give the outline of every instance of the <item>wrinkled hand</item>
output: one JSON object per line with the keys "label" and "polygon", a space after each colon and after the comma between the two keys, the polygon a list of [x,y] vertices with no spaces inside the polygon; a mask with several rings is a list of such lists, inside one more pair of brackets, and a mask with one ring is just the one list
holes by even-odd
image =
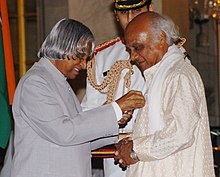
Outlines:
{"label": "wrinkled hand", "polygon": [[118,122],[118,124],[120,127],[121,128],[125,127],[130,120],[131,120],[133,111],[125,111],[122,116],[122,117]]}
{"label": "wrinkled hand", "polygon": [[136,160],[136,161],[131,158],[130,155],[132,151],[133,147],[133,141],[128,137],[129,138],[125,138],[118,142],[115,146],[116,147],[115,158],[114,156],[115,161],[119,163],[122,167],[126,167],[130,165],[138,162],[138,160]]}
{"label": "wrinkled hand", "polygon": [[117,100],[116,101],[116,102],[119,106],[121,108],[122,112],[129,111],[130,111],[137,108],[142,108],[145,104],[145,99],[142,93],[143,92],[137,91],[132,90],[130,91],[126,94]]}

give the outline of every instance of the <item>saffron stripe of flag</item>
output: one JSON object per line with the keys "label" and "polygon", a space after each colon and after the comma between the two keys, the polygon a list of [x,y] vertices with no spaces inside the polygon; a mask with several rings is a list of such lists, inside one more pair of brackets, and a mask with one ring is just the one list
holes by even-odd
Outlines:
{"label": "saffron stripe of flag", "polygon": [[0,11],[2,19],[2,33],[4,50],[5,62],[6,77],[8,90],[9,98],[9,104],[12,105],[13,99],[14,94],[16,85],[15,81],[14,62],[12,52],[12,48],[10,31],[8,13],[7,4],[6,0],[0,0]]}

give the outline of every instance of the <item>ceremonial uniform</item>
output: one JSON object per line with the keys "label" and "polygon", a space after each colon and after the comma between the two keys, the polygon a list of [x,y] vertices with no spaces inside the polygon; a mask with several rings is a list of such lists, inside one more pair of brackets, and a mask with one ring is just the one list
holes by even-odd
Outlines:
{"label": "ceremonial uniform", "polygon": [[[109,42],[107,42],[97,47],[96,52],[95,61],[96,59],[96,65],[95,63],[96,68],[95,77],[97,84],[102,84],[105,79],[107,74],[110,69],[117,61],[122,60],[128,60],[130,57],[123,42],[120,38],[116,38]],[[116,12],[116,18],[120,23],[120,24],[123,29],[127,26],[125,24],[127,23],[138,14],[148,10],[152,0],[114,0],[113,5]],[[144,83],[145,81],[140,71],[135,64],[133,66],[133,74],[130,79],[131,83],[130,88],[125,88],[125,82],[124,78],[129,71],[129,69],[125,69],[120,73],[119,83],[115,86],[117,89],[115,93],[115,99],[119,98],[129,90],[140,90],[140,91],[144,90]],[[99,106],[105,103],[108,98],[107,94],[102,94],[90,84],[88,78],[87,80],[86,94],[82,102],[82,108],[85,110],[91,109],[95,107]],[[114,158],[104,159],[104,173],[105,177],[125,177],[125,172],[119,166],[114,164]],[[132,132],[132,127],[136,117],[137,110],[135,110],[130,121],[122,130],[120,131],[124,133],[128,132]],[[120,11],[125,11],[128,13],[123,13],[123,15],[121,13],[117,14]],[[124,20],[119,19],[119,16],[123,16]],[[124,25],[121,24],[122,20]],[[136,11],[137,8],[140,11]],[[108,91],[105,88],[104,91]]]}
{"label": "ceremonial uniform", "polygon": [[[126,50],[126,48],[123,42],[120,38],[116,38],[109,42],[104,43],[96,48],[96,53],[95,57],[96,63],[96,76],[97,84],[101,84],[105,78],[107,73],[115,62],[119,60],[129,60],[129,54]],[[101,105],[105,103],[107,99],[107,95],[101,93],[97,90],[92,87],[90,83],[87,78],[86,94],[81,104],[84,111],[87,110],[92,109]],[[114,164],[114,158],[109,158],[104,160],[104,169],[105,177],[121,177],[125,176],[125,172],[117,165]],[[131,81],[130,90],[137,90],[142,91],[144,86],[144,79],[139,69],[133,64],[133,69],[134,73],[131,77]],[[124,81],[124,77],[129,69],[124,69],[121,74],[120,77],[117,90],[115,99],[121,97],[124,91],[124,94],[128,92],[127,87],[123,92]],[[134,111],[133,116],[131,120],[126,127],[120,130],[122,132],[132,132],[132,126],[136,116],[136,111]]]}

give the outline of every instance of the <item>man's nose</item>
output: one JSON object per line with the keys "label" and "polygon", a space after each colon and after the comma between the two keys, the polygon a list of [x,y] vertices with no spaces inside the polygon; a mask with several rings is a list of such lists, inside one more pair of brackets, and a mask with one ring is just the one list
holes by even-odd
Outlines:
{"label": "man's nose", "polygon": [[127,14],[127,22],[129,23],[133,18],[133,16],[131,10],[129,10]]}

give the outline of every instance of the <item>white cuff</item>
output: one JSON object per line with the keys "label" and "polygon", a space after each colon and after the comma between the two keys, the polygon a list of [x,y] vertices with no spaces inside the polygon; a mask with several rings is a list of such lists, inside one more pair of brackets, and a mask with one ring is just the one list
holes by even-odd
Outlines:
{"label": "white cuff", "polygon": [[111,103],[114,109],[116,116],[117,120],[120,120],[122,117],[122,113],[121,109],[117,103],[115,102],[113,102]]}

